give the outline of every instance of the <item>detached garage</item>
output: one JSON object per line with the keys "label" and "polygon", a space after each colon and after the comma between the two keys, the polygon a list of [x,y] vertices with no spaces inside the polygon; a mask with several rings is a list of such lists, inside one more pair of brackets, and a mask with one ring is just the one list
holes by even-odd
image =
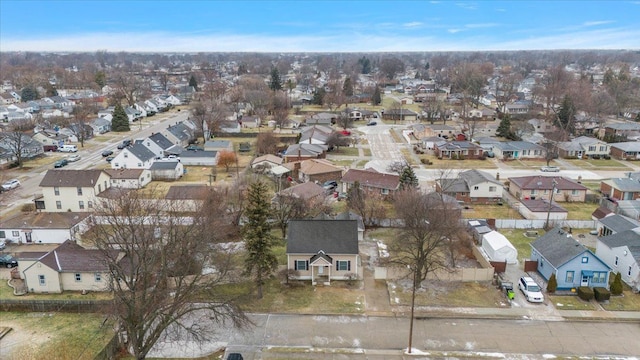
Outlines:
{"label": "detached garage", "polygon": [[485,253],[490,261],[494,261],[501,262],[505,261],[510,264],[513,264],[517,263],[517,250],[504,235],[496,231],[491,231],[491,232],[484,234],[482,240],[482,249]]}

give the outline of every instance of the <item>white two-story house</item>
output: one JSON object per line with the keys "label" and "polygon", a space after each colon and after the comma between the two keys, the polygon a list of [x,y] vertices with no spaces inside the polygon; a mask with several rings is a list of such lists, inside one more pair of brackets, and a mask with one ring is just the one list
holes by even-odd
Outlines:
{"label": "white two-story house", "polygon": [[93,211],[97,195],[110,188],[110,177],[104,170],[56,170],[48,170],[40,184],[42,191],[42,195],[36,197],[35,201],[36,209],[47,212],[80,212]]}

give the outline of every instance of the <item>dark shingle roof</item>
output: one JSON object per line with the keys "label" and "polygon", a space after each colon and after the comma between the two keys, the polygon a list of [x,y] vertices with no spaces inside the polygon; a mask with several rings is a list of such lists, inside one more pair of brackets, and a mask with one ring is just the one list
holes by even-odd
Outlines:
{"label": "dark shingle roof", "polygon": [[144,170],[145,169],[105,169],[104,171],[111,176],[112,179],[139,179],[142,174]]}
{"label": "dark shingle roof", "polygon": [[556,268],[560,266],[582,253],[589,250],[560,228],[556,227],[534,241],[531,245],[532,248],[536,250]]}
{"label": "dark shingle roof", "polygon": [[599,238],[599,242],[600,241],[610,248],[614,248],[623,246],[627,246],[632,255],[637,262],[640,263],[640,229],[636,228],[636,229],[622,231],[605,237]]}
{"label": "dark shingle roof", "polygon": [[165,199],[172,200],[204,200],[208,192],[211,188],[205,185],[181,185],[179,186],[171,186],[167,192]]}
{"label": "dark shingle roof", "polygon": [[99,250],[89,249],[85,249],[71,241],[67,240],[59,246],[42,257],[39,261],[49,267],[59,272],[84,272],[103,271],[108,270],[107,264],[100,259],[104,259],[104,254]]}
{"label": "dark shingle roof", "polygon": [[56,169],[54,170],[48,170],[44,177],[39,185],[41,187],[93,187],[97,182],[101,174],[106,172],[102,170],[60,170]]}
{"label": "dark shingle roof", "polygon": [[149,139],[160,147],[164,150],[171,148],[174,144],[168,139],[163,135],[160,133],[156,133],[150,136],[149,135]]}
{"label": "dark shingle roof", "polygon": [[358,229],[356,220],[290,220],[289,225],[287,239],[287,253],[292,254],[316,254],[321,250],[330,255],[347,254],[358,254]]}
{"label": "dark shingle roof", "polygon": [[150,170],[175,170],[179,162],[176,160],[174,161],[154,161],[154,162],[149,169]]}
{"label": "dark shingle roof", "polygon": [[497,184],[502,184],[489,174],[483,171],[475,169],[471,169],[460,173],[459,177],[465,180],[468,185],[471,186],[482,183],[487,182],[491,182]]}
{"label": "dark shingle roof", "polygon": [[398,175],[381,173],[371,169],[362,170],[354,169],[349,169],[344,175],[340,181],[344,183],[352,183],[359,182],[361,186],[394,190],[398,189],[400,182],[400,178]]}
{"label": "dark shingle roof", "polygon": [[639,222],[630,218],[621,215],[616,214],[607,216],[599,220],[601,224],[612,230],[616,232],[620,232],[633,229],[639,226]]}
{"label": "dark shingle roof", "polygon": [[8,229],[12,228],[33,229],[37,228],[48,229],[68,229],[84,220],[91,215],[91,213],[83,212],[39,212],[37,213],[22,213],[16,216],[0,221],[0,228]]}
{"label": "dark shingle roof", "polygon": [[554,179],[556,183],[555,189],[559,190],[582,190],[587,191],[586,187],[572,180],[559,176],[543,176],[537,175],[535,176],[511,177],[508,180],[516,185],[521,189],[528,190],[534,189],[539,190],[552,190],[553,186]]}
{"label": "dark shingle roof", "polygon": [[155,158],[155,154],[146,147],[144,145],[137,143],[136,143],[131,146],[123,150],[124,151],[128,151],[137,158],[141,160],[142,161],[146,161]]}

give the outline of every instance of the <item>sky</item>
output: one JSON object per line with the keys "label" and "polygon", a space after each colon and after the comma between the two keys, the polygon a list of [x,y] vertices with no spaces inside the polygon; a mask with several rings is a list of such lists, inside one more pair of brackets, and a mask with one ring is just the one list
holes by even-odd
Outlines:
{"label": "sky", "polygon": [[98,50],[140,52],[365,52],[592,49],[640,49],[640,1],[416,1],[320,1],[132,1],[112,0],[36,1],[0,0],[0,51],[94,51]]}

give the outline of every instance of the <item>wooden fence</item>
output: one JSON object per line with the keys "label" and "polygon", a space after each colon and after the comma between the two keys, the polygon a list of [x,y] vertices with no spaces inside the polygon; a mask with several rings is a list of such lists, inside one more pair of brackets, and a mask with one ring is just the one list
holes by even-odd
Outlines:
{"label": "wooden fence", "polygon": [[112,306],[113,302],[110,300],[35,300],[13,299],[7,299],[5,300],[0,300],[0,310],[5,311],[19,311],[42,312],[62,312],[85,313],[103,312],[107,308]]}

